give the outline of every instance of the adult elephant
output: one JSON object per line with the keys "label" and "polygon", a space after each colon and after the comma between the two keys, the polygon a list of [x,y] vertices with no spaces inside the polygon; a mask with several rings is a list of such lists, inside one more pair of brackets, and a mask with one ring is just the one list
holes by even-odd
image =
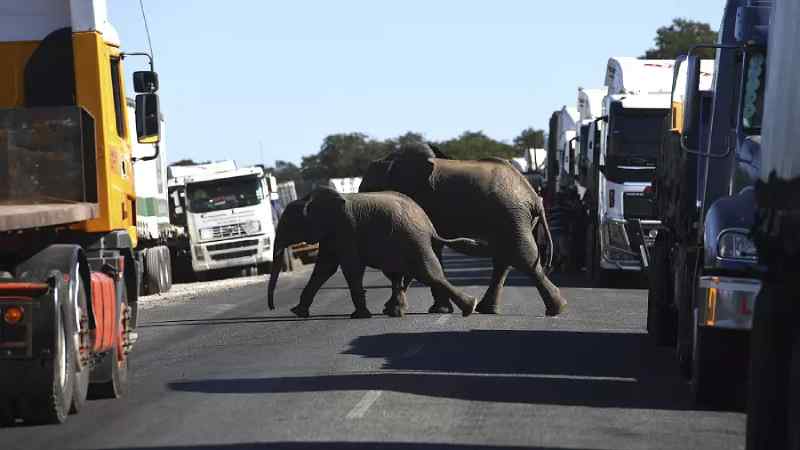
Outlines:
{"label": "adult elephant", "polygon": [[[531,276],[545,305],[547,316],[559,315],[567,305],[559,290],[546,276],[535,236],[538,227],[542,226],[549,243],[548,259],[552,259],[553,246],[542,201],[524,177],[505,160],[491,159],[472,161],[449,159],[439,151],[425,144],[420,143],[406,146],[382,159],[374,161],[370,164],[360,186],[360,192],[391,190],[403,193],[415,200],[429,216],[437,230],[443,237],[470,237],[487,243],[478,256],[490,256],[493,261],[493,272],[490,284],[477,308],[480,313],[496,315],[503,286],[511,266]],[[434,303],[429,312],[442,313],[453,312],[447,293],[440,289],[432,288]]]}

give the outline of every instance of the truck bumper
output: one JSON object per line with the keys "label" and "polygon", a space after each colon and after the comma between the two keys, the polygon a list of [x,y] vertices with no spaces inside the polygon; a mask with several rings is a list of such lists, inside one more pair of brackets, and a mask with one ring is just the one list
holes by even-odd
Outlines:
{"label": "truck bumper", "polygon": [[698,319],[700,326],[736,330],[750,330],[752,326],[752,320],[755,301],[762,284],[757,279],[732,277],[706,276],[700,278],[697,295]]}
{"label": "truck bumper", "polygon": [[5,399],[18,398],[39,395],[43,392],[47,392],[48,384],[53,381],[48,376],[48,370],[43,369],[52,358],[37,357],[29,359],[0,359],[0,398]]}
{"label": "truck bumper", "polygon": [[649,251],[655,241],[655,237],[661,221],[647,221],[643,220],[629,221],[625,219],[618,219],[606,218],[600,225],[601,260],[599,265],[606,270],[631,271],[642,271],[643,261],[647,264]]}
{"label": "truck bumper", "polygon": [[272,253],[273,237],[262,235],[243,238],[216,241],[192,245],[192,267],[195,272],[200,272],[227,268],[240,267],[272,262]]}

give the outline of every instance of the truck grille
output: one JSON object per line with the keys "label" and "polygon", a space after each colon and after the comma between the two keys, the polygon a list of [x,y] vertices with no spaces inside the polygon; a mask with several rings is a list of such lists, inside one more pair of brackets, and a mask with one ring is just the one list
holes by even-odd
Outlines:
{"label": "truck grille", "polygon": [[624,217],[627,219],[655,219],[655,211],[653,202],[644,193],[632,192],[626,192],[623,196],[623,207]]}
{"label": "truck grille", "polygon": [[210,255],[211,259],[216,260],[224,260],[240,258],[248,257],[256,255],[257,251],[255,248],[251,250],[245,250],[241,251],[224,253],[212,254]]}
{"label": "truck grille", "polygon": [[218,251],[244,247],[250,247],[257,246],[259,242],[256,238],[252,240],[238,241],[237,242],[217,244],[213,245],[208,245],[207,250],[210,251]]}
{"label": "truck grille", "polygon": [[245,236],[246,234],[241,224],[233,224],[229,225],[215,226],[212,229],[213,235],[213,239],[229,238],[232,237]]}

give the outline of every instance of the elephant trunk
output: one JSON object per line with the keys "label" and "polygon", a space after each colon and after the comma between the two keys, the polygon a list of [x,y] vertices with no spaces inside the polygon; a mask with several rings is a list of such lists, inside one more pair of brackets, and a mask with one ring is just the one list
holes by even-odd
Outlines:
{"label": "elephant trunk", "polygon": [[280,272],[281,272],[283,255],[285,251],[286,245],[282,243],[278,236],[276,236],[276,244],[273,250],[273,259],[270,276],[268,284],[268,305],[270,310],[275,310],[274,301],[274,292]]}

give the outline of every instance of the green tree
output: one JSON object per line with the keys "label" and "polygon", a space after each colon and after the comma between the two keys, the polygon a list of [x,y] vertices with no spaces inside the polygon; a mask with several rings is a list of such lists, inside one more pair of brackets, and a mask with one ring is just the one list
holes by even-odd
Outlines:
{"label": "green tree", "polygon": [[372,139],[362,133],[331,134],[324,139],[319,152],[314,155],[303,157],[301,167],[304,179],[315,180],[332,178],[360,176],[365,172],[367,167],[372,160],[381,158],[391,151],[391,147],[387,142]]}
{"label": "green tree", "polygon": [[536,148],[545,148],[545,134],[544,130],[539,130],[529,127],[521,132],[518,136],[513,139],[513,145],[521,152],[527,149]]}
{"label": "green tree", "polygon": [[211,163],[211,161],[207,161],[195,162],[194,160],[190,159],[182,159],[169,164],[171,166],[190,166],[203,164],[207,164]]}
{"label": "green tree", "polygon": [[[692,46],[699,44],[711,44],[717,42],[717,32],[713,30],[709,24],[690,20],[683,18],[675,18],[670,26],[661,27],[657,30],[655,40],[655,47],[646,51],[641,59],[676,59],[679,55],[687,53]],[[712,49],[703,49],[696,52],[699,57],[706,59],[713,59],[716,52]]]}
{"label": "green tree", "polygon": [[302,178],[302,174],[301,170],[298,166],[291,162],[279,160],[276,160],[275,167],[272,171],[274,175],[279,182],[301,180]]}
{"label": "green tree", "polygon": [[495,140],[487,136],[481,131],[466,131],[457,138],[435,144],[441,149],[441,151],[450,157],[456,159],[472,160],[492,157],[496,157],[508,159],[517,155],[518,151],[512,146],[506,143]]}

